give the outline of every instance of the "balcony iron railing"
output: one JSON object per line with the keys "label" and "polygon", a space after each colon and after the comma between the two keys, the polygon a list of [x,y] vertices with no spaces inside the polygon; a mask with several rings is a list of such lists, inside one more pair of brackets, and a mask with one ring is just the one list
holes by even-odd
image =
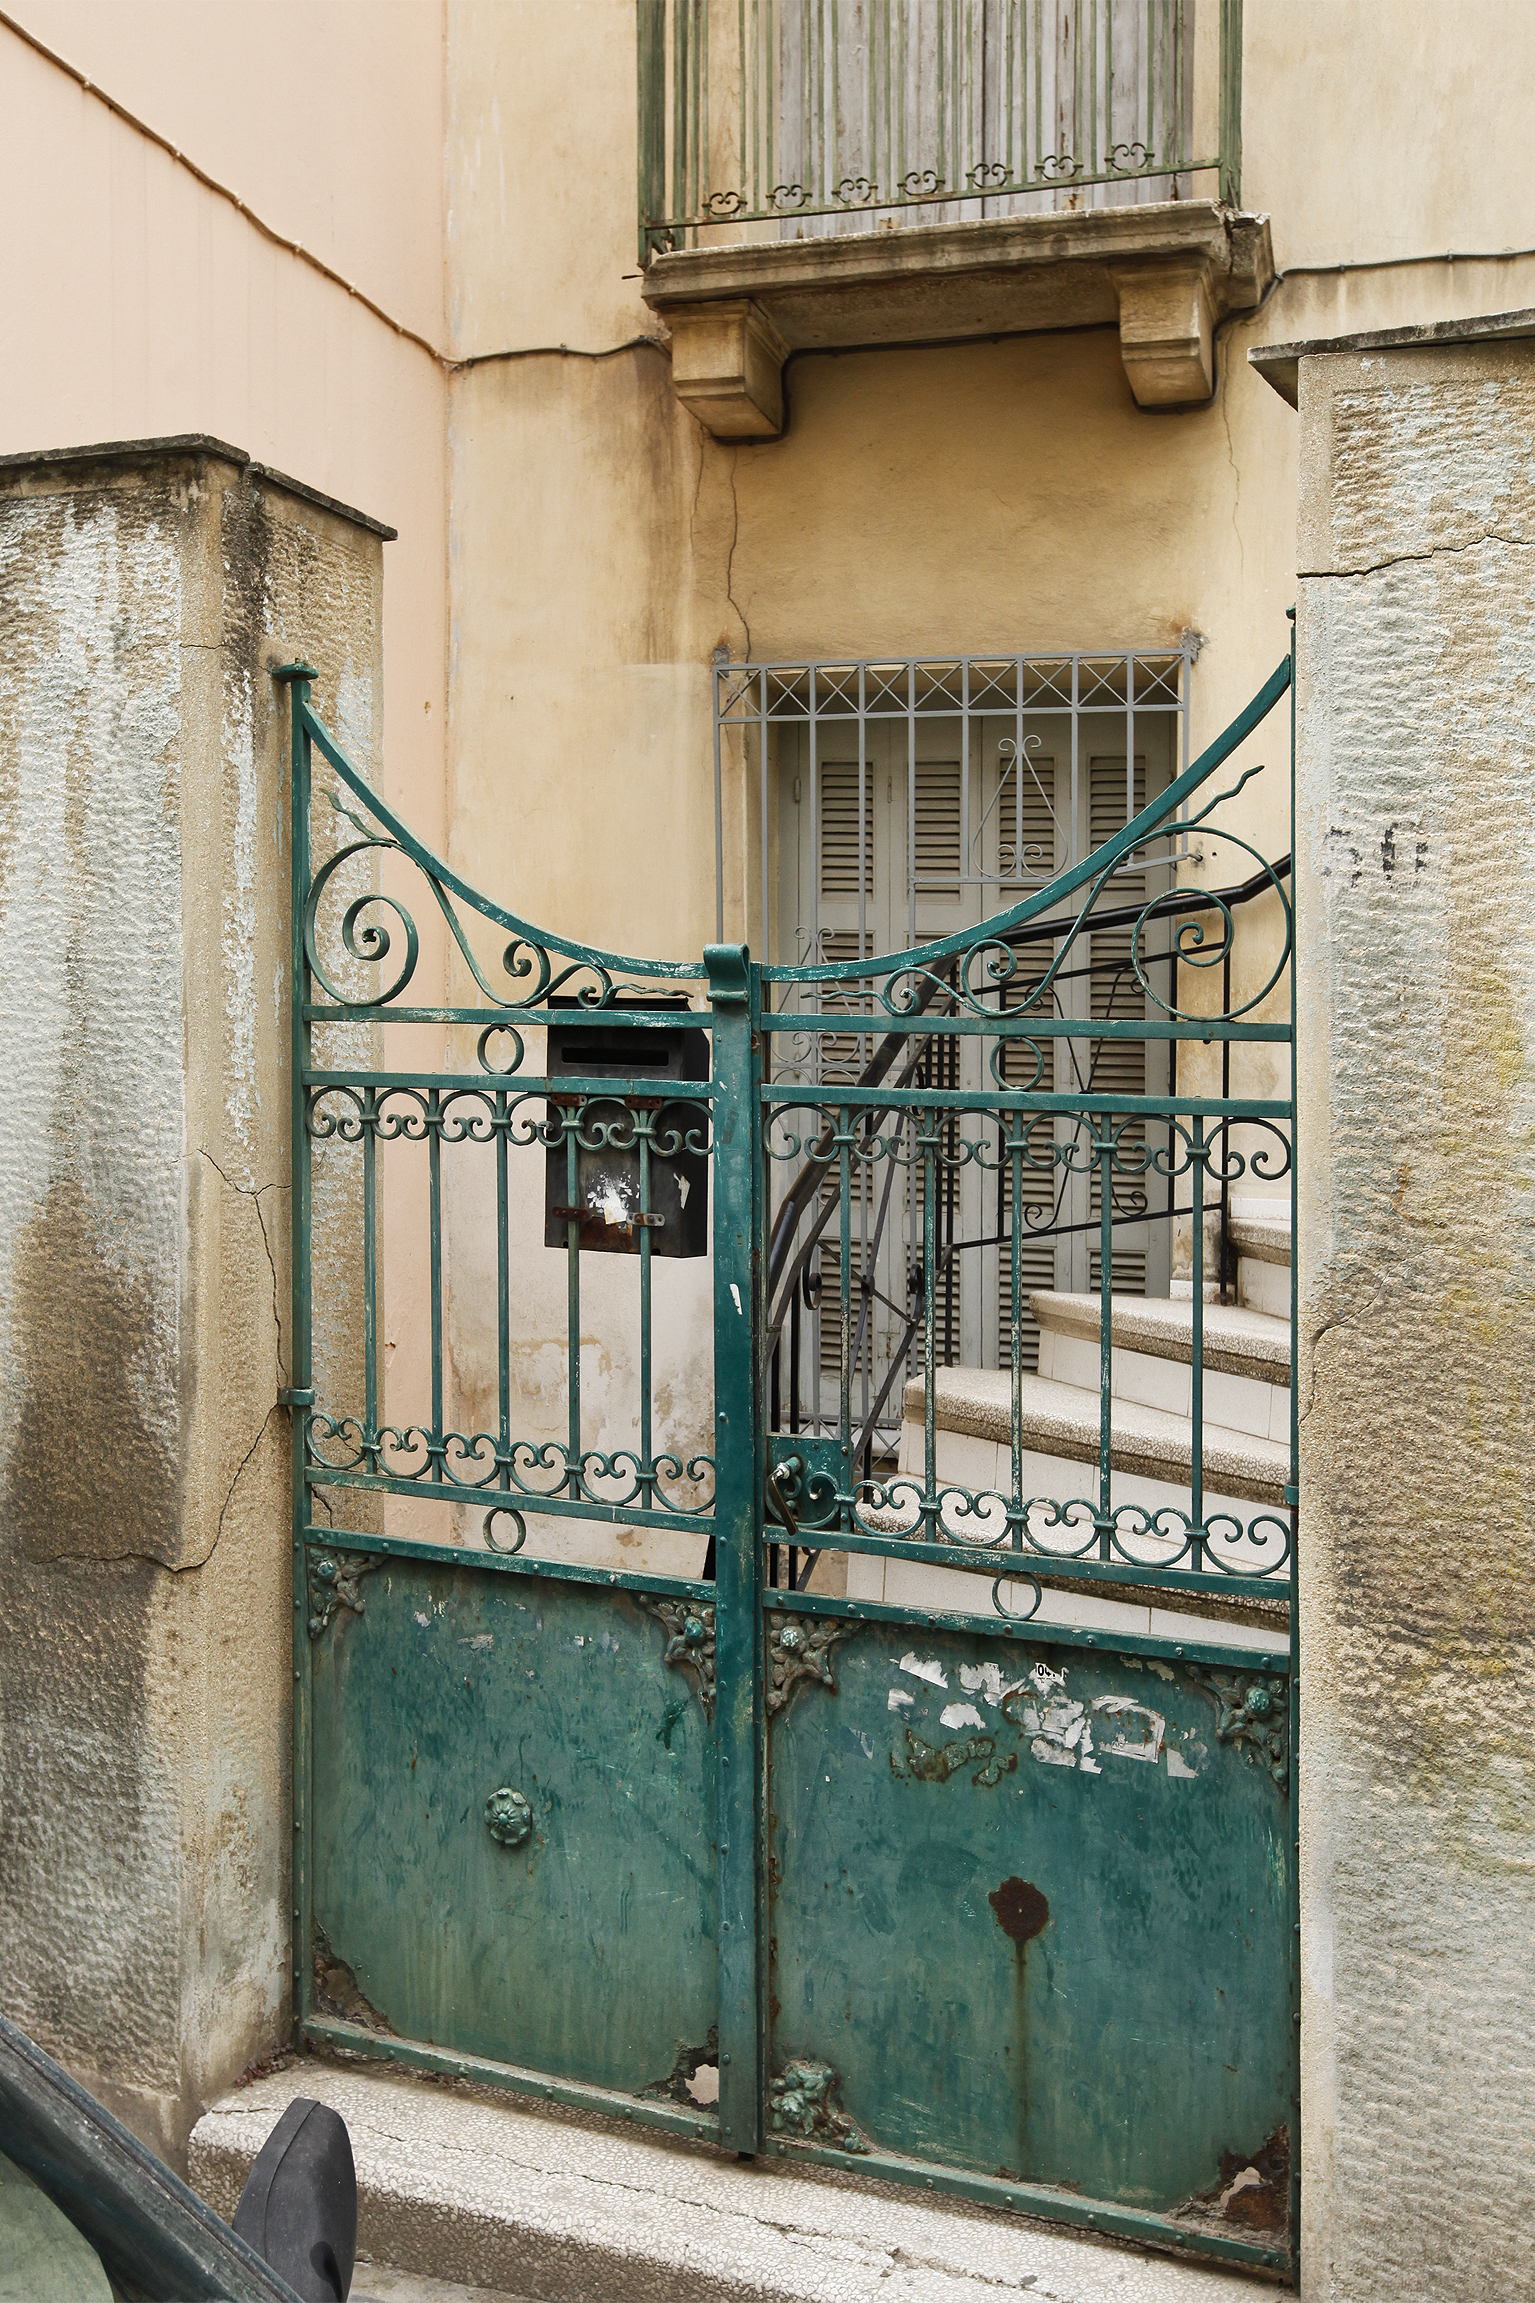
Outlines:
{"label": "balcony iron railing", "polygon": [[1242,0],[638,0],[639,200],[641,256],[696,245],[722,227],[771,225],[814,236],[912,222],[1213,194],[1229,206],[1239,204]]}

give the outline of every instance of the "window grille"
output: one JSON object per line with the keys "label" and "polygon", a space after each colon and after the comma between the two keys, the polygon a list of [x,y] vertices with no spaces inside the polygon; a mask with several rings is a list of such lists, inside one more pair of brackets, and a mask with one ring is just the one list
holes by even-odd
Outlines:
{"label": "window grille", "polygon": [[[726,819],[745,884],[731,891],[753,951],[781,964],[872,956],[985,922],[1108,840],[1187,765],[1191,643],[1175,650],[715,666],[717,933],[726,930]],[[1011,1350],[1011,1267],[995,1243],[1010,1232],[1010,1174],[951,1176],[938,1216],[943,1239],[973,1248],[948,1259],[937,1310],[940,1360],[1005,1366]],[[1051,1234],[1024,1247],[1023,1291],[1096,1286],[1097,1175],[1026,1176],[1035,1221]],[[1062,1013],[1121,1021],[1145,1015],[1145,995],[1130,964],[1132,929],[1121,924],[1083,938],[1055,994]],[[1083,1038],[1044,1043],[1056,1075],[1036,1084],[1077,1092],[1099,1083],[1118,1097],[1166,1087],[1166,1042]],[[914,1217],[909,1206],[885,1226],[871,1272],[877,1290],[860,1359],[863,1386],[878,1388],[898,1346]],[[849,984],[847,1032],[774,1038],[775,1066],[826,1082],[857,1080],[874,1042],[858,985]],[[1166,1225],[1122,1222],[1112,1261],[1122,1292],[1168,1292]],[[835,1387],[841,1337],[813,1303],[799,1364],[809,1422]],[[1141,905],[1171,873],[1166,841],[1154,857],[1132,852],[1115,875],[1108,900],[1115,909]],[[985,1043],[937,1036],[934,1055],[956,1087],[984,1085]],[[879,1218],[854,1181],[851,1210],[855,1238],[871,1249]],[[1051,964],[1047,944],[1029,950],[1017,994]],[[1037,1361],[1037,1331],[1025,1305],[1020,1341],[1026,1367]],[[898,1384],[880,1431],[888,1442],[901,1413]],[[1015,1041],[1000,1054],[1005,1074],[1025,1053]]]}

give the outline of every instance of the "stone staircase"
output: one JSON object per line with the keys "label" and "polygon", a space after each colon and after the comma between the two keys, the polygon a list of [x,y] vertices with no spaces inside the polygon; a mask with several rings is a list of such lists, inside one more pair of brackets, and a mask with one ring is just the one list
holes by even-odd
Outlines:
{"label": "stone staircase", "polygon": [[[1227,1514],[1243,1526],[1265,1510],[1283,1522],[1290,1458],[1290,1233],[1287,1204],[1261,1202],[1231,1217],[1230,1236],[1238,1251],[1237,1304],[1203,1304],[1203,1476],[1206,1525]],[[1188,1296],[1161,1299],[1115,1296],[1111,1304],[1113,1501],[1151,1514],[1165,1507],[1191,1508],[1193,1304]],[[1028,1497],[1091,1498],[1096,1494],[1100,1443],[1101,1304],[1098,1295],[1039,1292],[1028,1299],[1040,1332],[1038,1373],[1022,1378],[1023,1492]],[[1209,1591],[1168,1591],[1169,1607],[1148,1607],[1142,1590],[1094,1582],[1047,1590],[1035,1620],[1175,1635],[1180,1629],[1210,1637],[1212,1615],[1220,1617],[1223,1641],[1272,1649],[1289,1639],[1284,1581],[1272,1600],[1240,1600],[1213,1575]],[[1003,1497],[1011,1491],[1011,1378],[1007,1371],[955,1367],[934,1374],[938,1483]],[[849,1555],[848,1596],[992,1613],[992,1585],[983,1577],[920,1563]],[[919,1377],[905,1388],[895,1501],[899,1507],[899,1472],[923,1477],[925,1386]],[[981,1540],[1004,1524],[1000,1503],[968,1513],[951,1501],[944,1518],[951,1535]],[[1245,1544],[1226,1547],[1230,1562],[1258,1572],[1279,1555],[1277,1531],[1264,1551]],[[1134,1540],[1135,1556],[1151,1564],[1176,1548],[1150,1532]],[[1038,1509],[1032,1521],[1036,1542],[1062,1544]]]}

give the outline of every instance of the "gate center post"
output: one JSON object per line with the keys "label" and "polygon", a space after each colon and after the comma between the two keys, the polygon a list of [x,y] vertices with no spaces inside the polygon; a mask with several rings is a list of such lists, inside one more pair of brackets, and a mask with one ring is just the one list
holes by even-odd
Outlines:
{"label": "gate center post", "polygon": [[758,1514],[765,1470],[756,1383],[759,1260],[758,982],[745,946],[716,945],[705,949],[713,1014],[714,1308],[717,1809],[719,2141],[743,2154],[756,2154],[762,2143],[764,2040],[759,1864],[763,1751],[761,1562]]}

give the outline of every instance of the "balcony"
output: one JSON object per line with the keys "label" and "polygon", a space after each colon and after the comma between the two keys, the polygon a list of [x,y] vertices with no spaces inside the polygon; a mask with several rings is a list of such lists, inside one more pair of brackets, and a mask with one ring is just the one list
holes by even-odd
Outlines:
{"label": "balcony", "polygon": [[1267,221],[1240,213],[1241,0],[639,0],[639,216],[645,299],[670,328],[678,396],[721,438],[773,437],[783,427],[781,368],[791,352],[1118,323],[1126,370],[1137,401],[1148,408],[1198,403],[1212,391],[1212,330],[1227,313],[1256,305],[1273,275]]}

